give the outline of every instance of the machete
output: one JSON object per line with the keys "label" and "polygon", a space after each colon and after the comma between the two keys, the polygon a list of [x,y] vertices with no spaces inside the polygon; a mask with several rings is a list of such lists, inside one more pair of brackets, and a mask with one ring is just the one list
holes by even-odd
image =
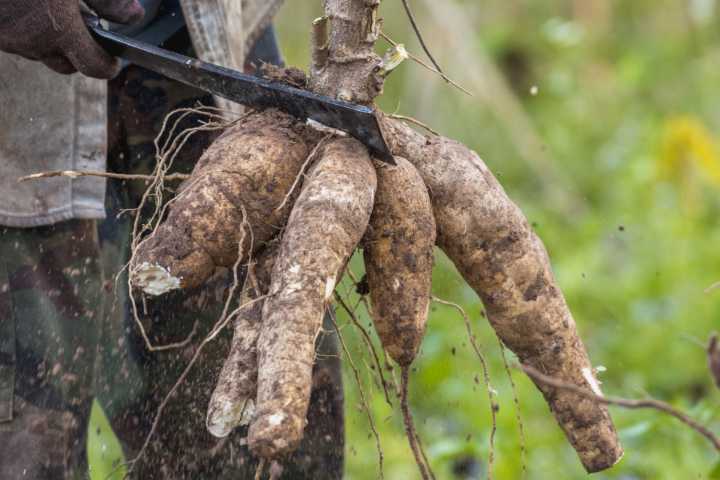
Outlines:
{"label": "machete", "polygon": [[363,143],[376,158],[390,164],[395,164],[382,132],[376,111],[371,108],[337,100],[330,97],[319,95],[278,82],[246,74],[179,54],[156,46],[164,40],[158,39],[157,31],[176,32],[185,24],[181,12],[172,10],[166,12],[153,21],[144,32],[133,38],[103,28],[98,17],[86,16],[86,24],[98,43],[110,54],[175,80],[252,108],[277,108],[302,120],[310,119],[323,125],[345,132]]}

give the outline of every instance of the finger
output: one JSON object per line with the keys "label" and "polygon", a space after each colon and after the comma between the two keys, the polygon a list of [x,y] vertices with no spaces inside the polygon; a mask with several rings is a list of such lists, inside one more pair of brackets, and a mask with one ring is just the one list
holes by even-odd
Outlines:
{"label": "finger", "polygon": [[32,52],[28,52],[27,49],[20,48],[16,48],[11,45],[9,46],[3,46],[1,52],[5,53],[19,56],[28,60],[35,60],[35,61],[39,60],[38,56],[33,54]]}
{"label": "finger", "polygon": [[61,50],[64,55],[78,71],[88,76],[96,78],[108,79],[113,77],[119,72],[120,66],[119,61],[107,53],[103,49],[92,37],[84,23],[82,17],[78,12],[71,20],[72,24],[69,29],[69,33],[62,39]]}
{"label": "finger", "polygon": [[77,70],[69,60],[63,56],[59,55],[57,56],[49,57],[39,60],[49,68],[54,71],[61,74],[71,74],[76,72]]}
{"label": "finger", "polygon": [[63,52],[67,58],[77,70],[87,76],[102,79],[110,79],[117,75],[120,69],[120,64],[118,60],[107,53],[87,34],[77,35],[77,39],[72,42],[72,47],[63,49]]}
{"label": "finger", "polygon": [[86,2],[100,17],[114,22],[128,24],[136,23],[142,19],[145,13],[144,9],[137,0],[86,0]]}

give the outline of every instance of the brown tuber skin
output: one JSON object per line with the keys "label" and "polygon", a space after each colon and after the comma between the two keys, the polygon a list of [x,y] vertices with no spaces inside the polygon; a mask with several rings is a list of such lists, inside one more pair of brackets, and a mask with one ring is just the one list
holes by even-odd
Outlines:
{"label": "brown tuber skin", "polygon": [[220,438],[228,436],[236,426],[248,423],[254,412],[254,407],[257,390],[257,361],[256,344],[260,331],[264,301],[258,299],[267,293],[270,286],[270,275],[276,257],[278,243],[274,242],[267,246],[259,255],[254,265],[249,266],[246,278],[246,286],[240,298],[240,305],[256,300],[255,302],[242,310],[234,320],[234,332],[229,353],[226,359],[209,403],[206,422],[207,430],[213,435]]}
{"label": "brown tuber skin", "polygon": [[422,179],[414,167],[404,158],[396,157],[397,166],[377,165],[377,190],[375,204],[364,243],[364,260],[372,305],[374,325],[383,346],[395,362],[404,367],[410,365],[418,353],[425,331],[429,307],[436,228],[430,198]]}
{"label": "brown tuber skin", "polygon": [[270,294],[264,305],[261,332],[258,342],[258,391],[256,413],[249,431],[249,445],[252,452],[262,458],[271,459],[293,451],[302,439],[310,395],[312,370],[315,359],[315,340],[320,331],[323,315],[342,270],[366,230],[372,209],[376,185],[375,172],[365,147],[353,139],[333,140],[323,148],[318,161],[311,169],[290,216],[273,270]]}
{"label": "brown tuber skin", "polygon": [[[491,324],[500,338],[523,362],[554,378],[599,392],[590,362],[564,298],[556,284],[545,248],[533,232],[519,209],[506,195],[503,189],[479,157],[462,144],[442,137],[425,137],[401,123],[387,121],[385,126],[395,154],[404,156],[417,168],[430,192],[438,230],[438,244],[450,258],[468,283],[483,300]],[[588,472],[595,472],[609,468],[620,460],[623,454],[615,429],[606,407],[571,392],[536,383]]]}
{"label": "brown tuber skin", "polygon": [[401,366],[401,378],[400,403],[408,439],[423,479],[434,478],[429,465],[425,462],[408,403],[409,368],[417,355],[425,332],[430,302],[434,246],[436,238],[436,226],[429,195],[422,179],[416,169],[405,158],[395,157],[397,165],[393,167],[376,162],[378,184],[374,208],[364,242],[364,260],[372,306],[373,323],[383,346],[393,360]]}
{"label": "brown tuber skin", "polygon": [[[245,259],[252,249],[257,250],[278,233],[287,220],[292,204],[290,200],[281,210],[275,210],[282,204],[310,151],[319,139],[318,133],[288,115],[275,110],[266,111],[251,114],[229,129],[209,147],[197,164],[190,178],[183,185],[183,190],[169,208],[169,215],[156,231],[137,248],[131,269],[133,284],[141,288],[148,294],[159,295],[172,288],[190,288],[201,285],[211,274],[216,266],[230,267],[237,259],[239,241],[244,238],[242,249]],[[247,215],[244,223],[243,208]]]}

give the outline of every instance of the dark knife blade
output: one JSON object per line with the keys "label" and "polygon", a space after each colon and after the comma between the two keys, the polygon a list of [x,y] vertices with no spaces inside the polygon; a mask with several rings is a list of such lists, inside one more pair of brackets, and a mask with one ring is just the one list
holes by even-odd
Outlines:
{"label": "dark knife blade", "polygon": [[99,43],[111,54],[170,78],[252,108],[277,108],[302,120],[311,119],[322,124],[345,132],[362,142],[376,158],[390,164],[395,162],[382,133],[377,114],[372,108],[340,101],[283,84],[243,73],[169,51],[145,42],[104,29],[97,18],[88,17],[86,21],[91,32]]}

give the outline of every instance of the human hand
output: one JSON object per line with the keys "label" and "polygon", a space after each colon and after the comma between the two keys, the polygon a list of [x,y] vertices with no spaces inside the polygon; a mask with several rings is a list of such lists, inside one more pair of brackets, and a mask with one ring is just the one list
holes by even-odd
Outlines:
{"label": "human hand", "polygon": [[[119,62],[103,50],[92,38],[81,15],[79,0],[0,0],[0,50],[34,60],[40,61],[56,72],[68,74],[78,71],[89,76],[99,78],[111,78],[118,72]],[[86,4],[102,18],[119,23],[134,23],[143,18],[144,10],[137,0],[86,0]]]}

